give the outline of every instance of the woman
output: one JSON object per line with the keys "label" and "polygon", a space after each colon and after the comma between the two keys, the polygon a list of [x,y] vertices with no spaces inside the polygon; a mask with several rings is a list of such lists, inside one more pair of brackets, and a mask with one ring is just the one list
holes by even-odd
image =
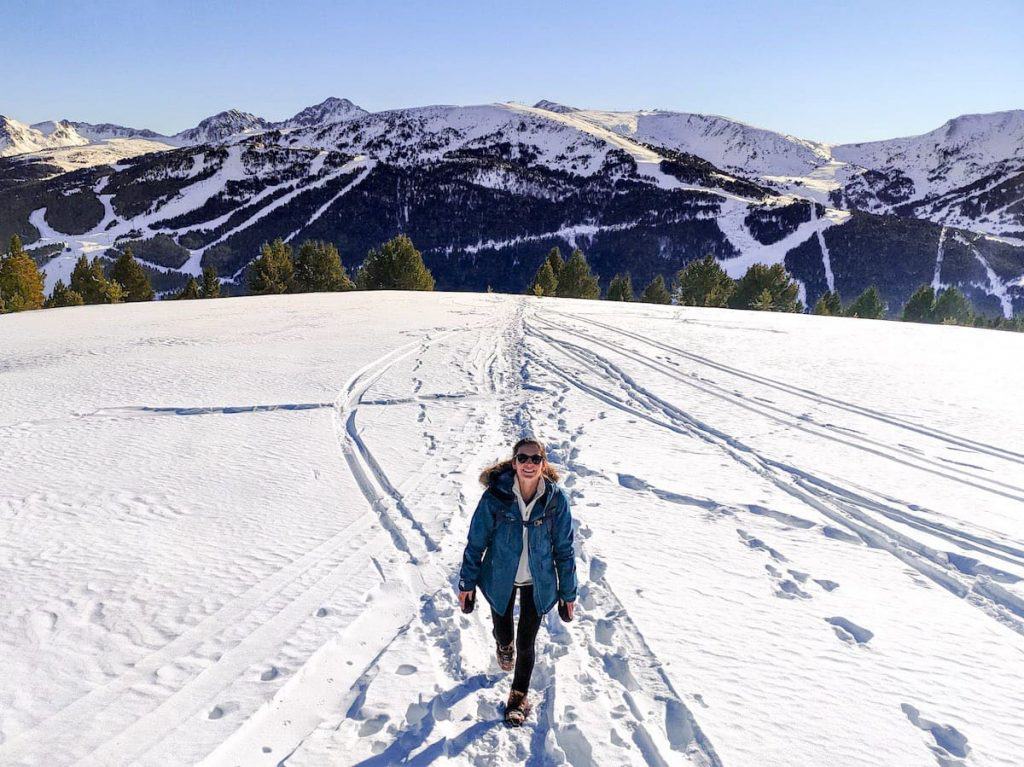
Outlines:
{"label": "woman", "polygon": [[[486,488],[472,517],[460,575],[459,600],[464,612],[471,611],[477,586],[490,604],[498,663],[505,672],[516,667],[505,712],[506,724],[520,726],[532,708],[526,697],[534,663],[534,643],[542,616],[558,601],[560,615],[565,622],[572,619],[577,590],[572,521],[567,492],[557,483],[559,475],[547,461],[545,446],[536,438],[524,438],[514,445],[511,458],[486,467],[479,479]],[[513,650],[513,609],[517,591],[520,597],[520,612]]]}

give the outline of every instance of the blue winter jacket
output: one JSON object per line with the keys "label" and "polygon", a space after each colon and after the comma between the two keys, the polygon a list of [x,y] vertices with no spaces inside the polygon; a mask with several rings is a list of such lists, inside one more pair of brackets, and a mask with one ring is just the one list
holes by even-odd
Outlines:
{"label": "blue winter jacket", "polygon": [[459,590],[470,591],[478,587],[497,614],[504,614],[510,600],[523,547],[523,524],[528,527],[528,558],[533,585],[533,596],[538,614],[545,614],[558,600],[575,601],[577,594],[577,584],[572,522],[568,494],[559,484],[545,479],[545,492],[534,505],[527,522],[523,522],[517,500],[513,492],[514,470],[507,469],[493,473],[472,517],[460,575]]}

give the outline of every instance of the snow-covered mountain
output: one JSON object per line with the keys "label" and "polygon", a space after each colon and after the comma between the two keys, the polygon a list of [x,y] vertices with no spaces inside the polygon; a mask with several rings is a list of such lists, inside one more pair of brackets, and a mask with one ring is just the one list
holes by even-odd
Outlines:
{"label": "snow-covered mountain", "polygon": [[985,174],[995,165],[1014,159],[1024,161],[1024,109],[996,113],[964,115],[948,121],[938,129],[919,136],[864,143],[833,146],[832,154],[836,159],[880,171],[897,171],[909,177],[917,187],[942,192],[965,185]]}
{"label": "snow-covered mountain", "polygon": [[997,234],[1008,233],[1024,237],[1024,109],[990,114],[962,116],[949,121],[934,131],[915,137],[833,147],[833,156],[864,170],[853,176],[843,190],[833,193],[833,201],[839,204],[888,211]]}
{"label": "snow-covered mountain", "polygon": [[88,139],[78,133],[73,125],[65,121],[50,122],[33,125],[27,125],[7,116],[0,115],[0,158],[68,146],[80,146],[89,143]]}
{"label": "snow-covered mountain", "polygon": [[[765,176],[778,175],[806,175],[830,159],[827,145],[773,132],[719,116],[663,111],[614,112],[572,109],[573,116],[608,129],[637,141],[692,154],[707,160],[718,167],[747,175]],[[551,110],[564,113],[565,108],[559,108]]]}
{"label": "snow-covered mountain", "polygon": [[268,129],[271,124],[265,119],[237,109],[231,109],[203,119],[196,127],[174,134],[173,138],[183,144],[219,143],[229,138],[240,134],[261,132]]}
{"label": "snow-covered mountain", "polygon": [[[1024,110],[955,117],[936,130],[920,136],[857,144],[835,145],[803,139],[748,125],[723,117],[667,111],[612,112],[571,109],[572,115],[640,142],[694,154],[715,165],[786,192],[843,208],[906,215],[992,234],[1024,234]],[[568,108],[542,101],[536,106],[563,114]]]}
{"label": "snow-covered mountain", "polygon": [[148,129],[138,129],[110,123],[96,124],[65,120],[64,122],[74,127],[79,135],[92,141],[100,141],[110,139],[133,139],[138,138],[142,139],[163,140],[169,138]]}
{"label": "snow-covered mountain", "polygon": [[236,109],[230,109],[204,119],[196,126],[169,136],[147,129],[138,129],[111,123],[96,124],[65,119],[27,125],[0,114],[0,157],[30,154],[57,149],[103,143],[115,139],[138,139],[154,141],[169,147],[223,142],[233,138],[274,129],[289,129],[325,125],[365,116],[368,112],[347,99],[331,97],[318,104],[303,109],[290,118],[276,122]]}
{"label": "snow-covered mountain", "polygon": [[271,124],[276,128],[292,128],[320,126],[366,116],[368,112],[347,99],[342,99],[331,97],[320,103],[303,109],[287,120]]}
{"label": "snow-covered mountain", "polygon": [[[352,269],[370,248],[398,232],[411,235],[443,288],[522,290],[548,247],[583,248],[603,281],[624,270],[640,285],[659,274],[667,278],[690,260],[711,253],[736,277],[753,263],[781,263],[798,278],[808,305],[826,290],[838,290],[846,300],[875,283],[895,313],[919,284],[959,285],[982,313],[1007,315],[1024,309],[1024,241],[1010,237],[1024,207],[1024,184],[1013,173],[1015,139],[984,138],[987,130],[1008,132],[1017,124],[1009,117],[993,117],[945,131],[943,139],[845,149],[767,131],[718,117],[666,112],[604,113],[542,103],[427,107],[366,113],[345,100],[331,99],[276,124],[238,111],[222,113],[166,141],[187,145],[173,150],[150,139],[131,139],[133,157],[101,160],[86,146],[71,161],[66,148],[0,162],[0,238],[17,232],[30,244],[64,243],[69,250],[45,264],[49,284],[66,274],[78,253],[111,253],[129,240],[167,291],[208,264],[240,284],[261,243],[280,236],[294,243],[313,237],[335,242]],[[904,170],[922,165],[932,151],[945,157],[920,172]],[[949,188],[977,172],[988,174],[964,187]],[[921,193],[921,183],[946,192]]]}

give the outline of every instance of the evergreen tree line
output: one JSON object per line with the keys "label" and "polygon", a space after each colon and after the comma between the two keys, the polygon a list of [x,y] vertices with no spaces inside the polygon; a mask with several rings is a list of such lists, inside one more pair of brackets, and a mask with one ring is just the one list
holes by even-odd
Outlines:
{"label": "evergreen tree line", "polygon": [[[300,245],[297,255],[281,238],[262,246],[260,255],[250,266],[248,284],[252,294],[294,293],[384,289],[433,290],[436,283],[408,236],[401,235],[368,252],[354,283],[342,265],[337,248],[330,243],[309,240]],[[149,277],[128,246],[107,269],[99,255],[90,260],[83,254],[76,263],[68,283],[58,279],[48,297],[44,297],[44,280],[36,263],[25,251],[19,236],[12,236],[7,254],[0,255],[0,313],[56,307],[150,301],[157,298]],[[171,297],[184,300],[222,297],[221,282],[214,267],[206,266],[200,280],[190,276],[184,287]]]}
{"label": "evergreen tree line", "polygon": [[[401,234],[368,252],[354,279],[349,278],[334,244],[311,240],[303,242],[297,253],[280,238],[264,245],[248,271],[248,288],[253,295],[387,289],[432,291],[436,283],[409,237]],[[667,286],[663,275],[658,275],[636,297],[629,272],[616,274],[609,283],[604,300],[803,313],[804,307],[798,299],[799,287],[782,265],[753,264],[740,279],[731,279],[714,257],[709,255],[678,270]],[[156,297],[147,274],[128,246],[106,270],[100,258],[79,257],[68,284],[59,279],[48,297],[44,297],[42,276],[34,260],[26,253],[19,237],[14,235],[6,254],[0,255],[0,313],[52,307],[149,301]],[[1024,331],[1024,316],[990,319],[976,313],[967,297],[954,286],[936,292],[931,285],[921,285],[902,308],[902,321],[965,325]],[[538,296],[601,299],[599,282],[581,250],[575,249],[566,261],[555,246],[541,263],[526,293]],[[813,315],[882,319],[888,310],[876,286],[871,286],[845,306],[837,292],[826,292],[814,303]],[[221,283],[213,266],[206,266],[200,280],[191,277],[175,299],[201,299],[221,297]]]}
{"label": "evergreen tree line", "polygon": [[[668,288],[662,275],[657,275],[637,299],[629,272],[616,274],[609,283],[604,300],[786,312],[803,312],[805,308],[798,299],[799,287],[782,265],[752,264],[740,279],[731,279],[714,257],[709,255],[702,259],[691,262],[675,273]],[[1011,319],[1001,318],[990,319],[976,313],[967,297],[956,287],[946,288],[937,294],[930,285],[922,285],[911,297],[903,308],[900,318],[905,321],[966,325],[991,328],[1024,331],[1024,314]],[[563,261],[559,249],[555,246],[540,265],[526,293],[538,296],[596,299],[600,297],[598,279],[590,269],[582,252],[575,249],[567,262]],[[846,306],[837,292],[826,292],[815,303],[811,313],[818,315],[878,319],[885,318],[887,307],[876,286],[870,286]]]}
{"label": "evergreen tree line", "polygon": [[310,292],[327,292],[357,290],[434,290],[435,282],[420,253],[407,235],[399,235],[368,252],[353,281],[346,272],[335,245],[318,241],[308,241],[302,244],[297,254],[280,238],[262,246],[260,255],[250,266],[248,280],[250,293],[259,295]]}

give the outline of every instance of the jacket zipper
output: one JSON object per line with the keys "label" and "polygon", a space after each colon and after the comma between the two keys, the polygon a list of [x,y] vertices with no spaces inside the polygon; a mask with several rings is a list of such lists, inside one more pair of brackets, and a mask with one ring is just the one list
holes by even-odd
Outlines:
{"label": "jacket zipper", "polygon": [[[525,544],[527,548],[528,566],[530,570],[531,578],[531,582],[535,583],[534,578],[534,572],[532,566],[532,559],[529,542],[530,540],[530,528],[535,526],[528,521],[525,526],[526,531],[526,540]],[[548,497],[543,508],[541,517],[542,519],[546,517],[550,503],[550,491],[547,492]],[[536,590],[534,590],[534,595],[536,595]],[[536,604],[536,597],[535,599],[535,606]]]}

